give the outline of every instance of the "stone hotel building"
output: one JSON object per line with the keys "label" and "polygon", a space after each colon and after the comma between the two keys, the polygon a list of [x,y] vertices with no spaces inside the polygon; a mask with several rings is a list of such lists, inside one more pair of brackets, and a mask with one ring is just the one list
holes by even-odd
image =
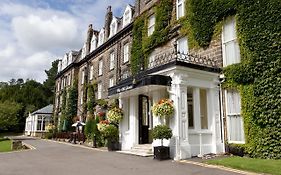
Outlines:
{"label": "stone hotel building", "polygon": [[[163,98],[170,98],[174,101],[175,112],[173,117],[166,121],[173,132],[173,136],[171,140],[164,143],[170,146],[171,157],[178,160],[208,153],[217,153],[224,152],[225,141],[237,143],[244,143],[243,121],[240,115],[240,97],[238,92],[222,89],[221,84],[225,77],[220,72],[223,67],[240,61],[240,55],[235,26],[235,17],[226,21],[217,37],[213,38],[210,45],[206,48],[200,48],[192,47],[188,37],[183,30],[182,20],[186,17],[185,0],[136,0],[134,5],[127,5],[122,16],[115,16],[108,6],[103,28],[97,30],[90,24],[86,40],[81,50],[67,52],[60,62],[56,79],[56,88],[55,113],[60,117],[62,101],[62,90],[73,86],[76,78],[78,85],[78,109],[77,115],[81,120],[85,120],[87,112],[82,107],[87,101],[87,93],[84,88],[86,84],[97,83],[95,94],[96,99],[103,99],[107,100],[118,99],[119,105],[124,111],[124,117],[119,127],[121,150],[129,150],[141,144],[153,146],[160,143],[151,139],[150,134],[152,128],[161,123],[160,119],[152,114],[151,109],[153,104]],[[165,3],[171,4],[168,8]]]}

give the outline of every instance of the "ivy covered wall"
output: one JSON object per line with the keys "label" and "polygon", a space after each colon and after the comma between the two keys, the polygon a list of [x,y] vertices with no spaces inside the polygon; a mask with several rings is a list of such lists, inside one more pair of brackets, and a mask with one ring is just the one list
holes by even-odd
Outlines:
{"label": "ivy covered wall", "polygon": [[147,25],[148,21],[147,20],[149,16],[148,11],[144,13],[135,20],[133,28],[133,39],[131,55],[131,70],[133,75],[135,74],[144,68],[146,68],[148,63],[147,58],[154,48],[161,45],[166,43],[168,40],[168,35],[171,27],[170,23],[172,15],[173,5],[173,0],[160,0],[153,8],[156,20],[155,25],[155,29],[152,35],[148,36],[147,31]]}
{"label": "ivy covered wall", "polygon": [[242,114],[244,119],[244,123],[246,139],[246,145],[248,153],[253,157],[281,159],[281,65],[281,12],[280,14],[281,5],[280,0],[201,0],[186,0],[188,24],[192,36],[200,47],[208,47],[214,35],[217,24],[229,16],[236,15],[239,42],[241,54],[241,63],[229,66],[224,71],[226,78],[225,88],[234,88],[240,91],[242,98]]}

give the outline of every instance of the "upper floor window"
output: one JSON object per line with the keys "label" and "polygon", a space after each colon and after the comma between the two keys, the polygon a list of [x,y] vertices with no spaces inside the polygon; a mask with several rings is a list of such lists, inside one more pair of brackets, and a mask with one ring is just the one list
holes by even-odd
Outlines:
{"label": "upper floor window", "polygon": [[94,67],[95,66],[91,65],[90,70],[90,77],[89,77],[91,81],[93,78]]}
{"label": "upper floor window", "polygon": [[82,90],[81,92],[80,95],[81,93],[80,100],[80,104],[83,105],[83,100],[84,102],[83,97],[84,95]]}
{"label": "upper floor window", "polygon": [[115,63],[115,56],[113,51],[110,55],[110,70],[114,69]]}
{"label": "upper floor window", "polygon": [[150,16],[148,20],[148,36],[152,35],[155,29],[155,14],[154,14]]}
{"label": "upper floor window", "polygon": [[177,19],[178,19],[184,16],[185,15],[185,11],[183,10],[185,10],[184,5],[185,0],[177,0],[177,4],[176,8],[177,12]]}
{"label": "upper floor window", "polygon": [[98,68],[98,74],[99,76],[102,75],[103,71],[103,61],[101,59],[99,62],[99,68],[98,66],[99,70]]}
{"label": "upper floor window", "polygon": [[72,85],[71,84],[71,74],[69,74],[68,77],[68,86]]}
{"label": "upper floor window", "polygon": [[100,83],[98,83],[97,89],[98,95],[97,93],[97,98],[100,99],[102,98],[102,84]]}
{"label": "upper floor window", "polygon": [[131,21],[132,11],[129,5],[128,5],[123,15],[123,27],[124,27],[130,23]]}
{"label": "upper floor window", "polygon": [[85,79],[83,78],[85,78],[85,74],[84,69],[81,74],[81,84],[84,84]]}
{"label": "upper floor window", "polygon": [[155,54],[152,52],[148,57],[149,65],[148,63],[148,68],[152,68],[156,66],[155,61]]}
{"label": "upper floor window", "polygon": [[101,30],[99,34],[98,46],[102,45],[104,42],[104,29],[101,29]]}
{"label": "upper floor window", "polygon": [[109,88],[114,86],[114,77],[111,77],[109,80]]}
{"label": "upper floor window", "polygon": [[223,65],[226,66],[240,62],[240,51],[237,38],[236,30],[236,26],[235,19],[233,18],[225,23],[223,26],[222,39],[223,58]]}
{"label": "upper floor window", "polygon": [[91,43],[91,51],[95,50],[97,46],[97,37],[94,35],[93,35]]}
{"label": "upper floor window", "polygon": [[243,120],[241,116],[241,98],[238,92],[233,90],[227,90],[226,93],[226,109],[227,121],[228,137],[228,141],[230,142],[243,143],[245,142],[244,135],[244,131]]}
{"label": "upper floor window", "polygon": [[110,36],[108,37],[111,37],[117,33],[117,26],[118,28],[117,23],[117,19],[114,17],[110,25]]}
{"label": "upper floor window", "polygon": [[181,54],[188,54],[188,41],[186,37],[184,37],[177,40],[177,52],[179,52]]}
{"label": "upper floor window", "polygon": [[129,43],[128,43],[124,45],[124,53],[123,62],[125,63],[129,61]]}

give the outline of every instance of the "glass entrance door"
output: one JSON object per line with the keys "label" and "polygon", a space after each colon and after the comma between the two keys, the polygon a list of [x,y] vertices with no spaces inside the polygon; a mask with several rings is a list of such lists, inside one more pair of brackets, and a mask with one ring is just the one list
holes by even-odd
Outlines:
{"label": "glass entrance door", "polygon": [[140,95],[139,98],[139,144],[144,144],[149,143],[149,125],[150,121],[149,112],[149,102],[148,97],[144,95]]}

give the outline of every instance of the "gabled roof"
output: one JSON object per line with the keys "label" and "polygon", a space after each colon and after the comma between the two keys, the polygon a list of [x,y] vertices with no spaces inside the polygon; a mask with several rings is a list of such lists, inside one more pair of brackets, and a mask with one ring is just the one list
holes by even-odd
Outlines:
{"label": "gabled roof", "polygon": [[33,112],[32,115],[39,114],[52,114],[53,110],[53,105],[49,105],[45,107]]}

